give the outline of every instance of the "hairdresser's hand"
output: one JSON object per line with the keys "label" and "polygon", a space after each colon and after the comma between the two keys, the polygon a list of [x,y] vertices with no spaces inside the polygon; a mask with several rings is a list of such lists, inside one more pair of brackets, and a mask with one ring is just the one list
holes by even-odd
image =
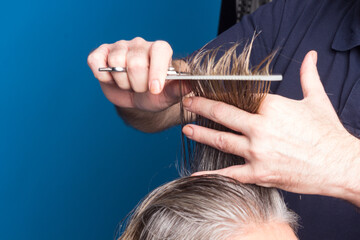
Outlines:
{"label": "hairdresser's hand", "polygon": [[[91,53],[88,57],[88,63],[94,75],[99,81],[105,95],[112,103],[121,108],[129,108],[153,112],[158,112],[167,108],[175,103],[179,102],[179,91],[177,82],[169,82],[165,85],[165,78],[167,74],[167,70],[172,60],[172,48],[167,42],[161,41],[149,42],[139,37],[129,41],[119,41],[113,44],[103,44]],[[98,67],[127,67],[127,73],[112,72],[112,73],[98,71]]]}
{"label": "hairdresser's hand", "polygon": [[222,151],[242,156],[246,159],[246,164],[211,172],[202,172],[196,174],[216,173],[233,177],[244,183],[252,183],[263,186],[275,187],[294,192],[301,193],[326,195],[345,199],[360,206],[360,141],[345,130],[338,118],[326,94],[319,78],[316,66],[317,56],[316,52],[309,52],[305,58],[302,65],[300,75],[304,98],[301,102],[274,95],[268,95],[261,104],[258,114],[251,114],[229,105],[201,98],[189,98],[183,101],[187,110],[201,115],[236,131],[244,135],[221,132],[193,125],[188,125],[183,128],[183,132],[191,139],[214,147]]}

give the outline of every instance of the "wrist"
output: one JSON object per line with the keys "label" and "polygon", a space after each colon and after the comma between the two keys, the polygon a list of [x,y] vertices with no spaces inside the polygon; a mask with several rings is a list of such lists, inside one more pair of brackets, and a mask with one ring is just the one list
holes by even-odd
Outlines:
{"label": "wrist", "polygon": [[349,134],[349,137],[345,140],[346,148],[342,149],[342,154],[343,158],[341,160],[343,164],[343,169],[340,184],[336,187],[338,187],[337,193],[335,197],[337,197],[346,200],[359,207],[360,207],[360,140],[353,136]]}
{"label": "wrist", "polygon": [[151,112],[130,108],[121,108],[116,106],[116,109],[119,115],[124,121],[126,124],[131,126],[136,129],[144,132],[151,133],[158,132],[164,130],[180,123],[180,108],[178,103],[162,111],[158,112]]}

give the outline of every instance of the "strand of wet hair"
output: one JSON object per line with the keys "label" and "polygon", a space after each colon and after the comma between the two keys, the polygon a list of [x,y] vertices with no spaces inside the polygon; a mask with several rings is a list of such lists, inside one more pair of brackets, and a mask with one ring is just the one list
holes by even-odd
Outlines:
{"label": "strand of wet hair", "polygon": [[[206,51],[199,51],[188,63],[191,70],[191,74],[202,75],[270,75],[269,66],[275,54],[271,54],[258,65],[253,68],[250,67],[250,55],[254,39],[254,37],[249,43],[245,45],[244,50],[238,55],[236,51],[239,44],[235,44],[223,53],[220,53],[220,48]],[[206,80],[204,81],[190,81],[189,84],[194,96],[199,96],[233,105],[248,112],[253,113],[257,112],[264,97],[269,91],[270,87],[270,83],[266,81],[218,81]],[[197,171],[214,170],[244,163],[245,159],[241,157],[225,153],[204,144],[195,143],[183,135],[182,151],[183,165],[182,174],[186,175]],[[201,116],[195,116],[195,124],[217,130],[229,132],[234,132],[234,131]],[[182,126],[189,121],[188,116],[184,114],[183,108],[181,106],[182,116]]]}

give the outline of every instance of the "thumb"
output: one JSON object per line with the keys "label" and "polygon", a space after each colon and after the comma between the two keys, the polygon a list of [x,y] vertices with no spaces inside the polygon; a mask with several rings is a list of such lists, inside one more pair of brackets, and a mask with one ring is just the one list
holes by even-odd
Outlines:
{"label": "thumb", "polygon": [[164,97],[163,101],[170,103],[171,103],[179,102],[179,99],[182,97],[186,95],[191,91],[190,88],[189,84],[185,81],[179,81],[175,80],[177,81],[168,81],[168,82],[165,86],[163,91],[163,95],[162,96]]}
{"label": "thumb", "polygon": [[304,98],[315,96],[316,97],[320,95],[326,95],[324,88],[320,80],[316,65],[317,61],[317,52],[315,51],[311,51],[306,54],[306,55],[302,63],[300,71],[300,79]]}

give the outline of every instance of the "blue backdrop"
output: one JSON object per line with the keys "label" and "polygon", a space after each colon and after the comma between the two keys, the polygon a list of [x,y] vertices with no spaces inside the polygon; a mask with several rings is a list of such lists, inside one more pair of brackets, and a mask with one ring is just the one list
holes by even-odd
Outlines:
{"label": "blue backdrop", "polygon": [[216,36],[221,0],[184,0],[180,1],[158,0],[126,1],[122,0],[84,1],[74,1],[70,0],[54,1],[35,0],[3,1],[0,10],[0,59],[1,63],[0,110],[0,239],[112,239],[117,224],[145,194],[162,183],[177,177],[175,163],[180,155],[180,128],[174,128],[158,134],[144,134],[125,126],[101,91],[97,81],[88,68],[86,61],[88,53],[102,43],[111,43],[121,39],[129,40],[139,35],[148,40],[164,39],[174,47],[175,56],[183,56],[197,49]]}

